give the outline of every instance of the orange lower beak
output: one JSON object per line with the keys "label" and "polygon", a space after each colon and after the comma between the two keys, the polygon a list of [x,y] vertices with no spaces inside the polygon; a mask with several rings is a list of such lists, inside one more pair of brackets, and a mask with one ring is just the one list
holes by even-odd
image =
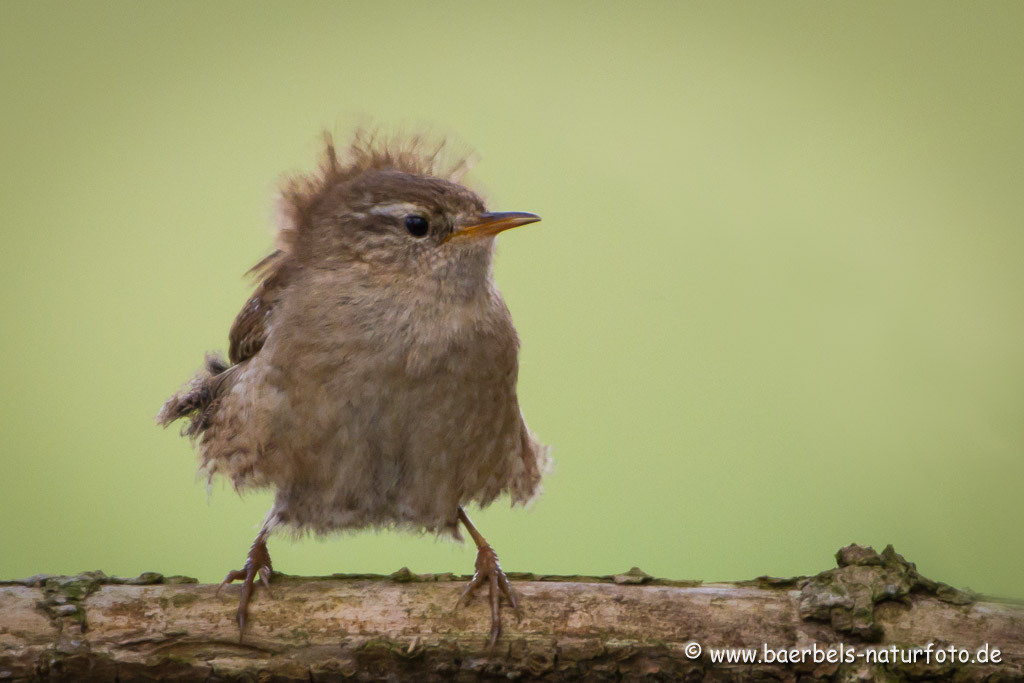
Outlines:
{"label": "orange lower beak", "polygon": [[457,238],[480,238],[493,236],[505,230],[540,221],[540,217],[535,214],[524,212],[499,212],[497,213],[483,213],[478,215],[475,222],[471,225],[456,229],[445,241]]}

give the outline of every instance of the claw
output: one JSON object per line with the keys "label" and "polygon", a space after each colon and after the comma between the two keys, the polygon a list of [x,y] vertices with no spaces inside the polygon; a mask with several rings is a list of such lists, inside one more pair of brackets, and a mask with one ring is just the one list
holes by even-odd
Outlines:
{"label": "claw", "polygon": [[489,645],[488,648],[492,650],[495,646],[502,629],[500,606],[501,591],[498,587],[498,579],[495,574],[491,574],[490,579],[490,591],[491,625]]}
{"label": "claw", "polygon": [[236,580],[245,579],[246,573],[244,569],[242,570],[234,570],[229,572],[223,581],[218,587],[215,593],[215,597],[219,595],[222,589],[227,585]]}
{"label": "claw", "polygon": [[271,570],[270,566],[261,567],[258,572],[262,583],[269,597],[273,598],[273,594],[271,590],[270,583]]}
{"label": "claw", "polygon": [[456,603],[455,607],[456,611],[462,604],[467,604],[475,593],[477,589],[481,587],[488,578],[486,574],[484,574],[478,569],[466,586]]}

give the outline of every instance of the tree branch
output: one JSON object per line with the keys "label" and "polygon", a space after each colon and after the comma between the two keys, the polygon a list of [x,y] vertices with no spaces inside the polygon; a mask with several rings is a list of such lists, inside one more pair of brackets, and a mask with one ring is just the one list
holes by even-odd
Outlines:
{"label": "tree branch", "polygon": [[[481,598],[456,613],[451,612],[466,576],[415,575],[404,569],[389,577],[353,574],[311,579],[274,574],[272,597],[260,591],[252,604],[249,629],[240,644],[235,619],[237,587],[215,596],[216,586],[197,584],[192,579],[148,574],[126,580],[91,572],[72,577],[39,576],[0,583],[0,680],[223,680],[448,679],[454,677],[523,677],[549,680],[638,678],[735,679],[903,679],[936,676],[981,681],[996,673],[1007,679],[1024,678],[1024,605],[978,598],[925,578],[890,548],[881,553],[851,545],[836,554],[840,566],[812,577],[709,584],[655,579],[638,570],[607,577],[510,575],[524,606],[519,621],[506,609],[506,630],[494,652],[486,651],[490,615]],[[752,648],[758,663],[712,662],[712,648]],[[943,663],[938,650],[950,645],[967,650],[973,658],[987,644],[990,662],[962,663],[946,649]],[[934,647],[909,664],[911,646]],[[776,661],[782,649],[784,661],[764,662],[766,645]],[[840,662],[825,659],[830,646]]]}

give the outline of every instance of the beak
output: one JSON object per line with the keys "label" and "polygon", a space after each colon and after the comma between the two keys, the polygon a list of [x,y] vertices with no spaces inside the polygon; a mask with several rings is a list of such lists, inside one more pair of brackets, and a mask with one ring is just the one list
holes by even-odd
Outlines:
{"label": "beak", "polygon": [[474,224],[456,229],[445,241],[457,238],[480,238],[493,236],[505,230],[540,221],[540,217],[533,213],[521,212],[500,212],[496,213],[482,213],[475,217]]}

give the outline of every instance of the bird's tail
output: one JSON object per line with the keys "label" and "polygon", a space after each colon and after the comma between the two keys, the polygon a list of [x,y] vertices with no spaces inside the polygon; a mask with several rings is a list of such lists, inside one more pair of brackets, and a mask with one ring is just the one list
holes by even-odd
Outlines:
{"label": "bird's tail", "polygon": [[166,401],[156,417],[156,421],[164,427],[179,419],[189,417],[189,424],[182,429],[183,434],[194,438],[207,428],[216,409],[218,400],[231,374],[232,367],[219,354],[207,354],[202,370],[179,392]]}

